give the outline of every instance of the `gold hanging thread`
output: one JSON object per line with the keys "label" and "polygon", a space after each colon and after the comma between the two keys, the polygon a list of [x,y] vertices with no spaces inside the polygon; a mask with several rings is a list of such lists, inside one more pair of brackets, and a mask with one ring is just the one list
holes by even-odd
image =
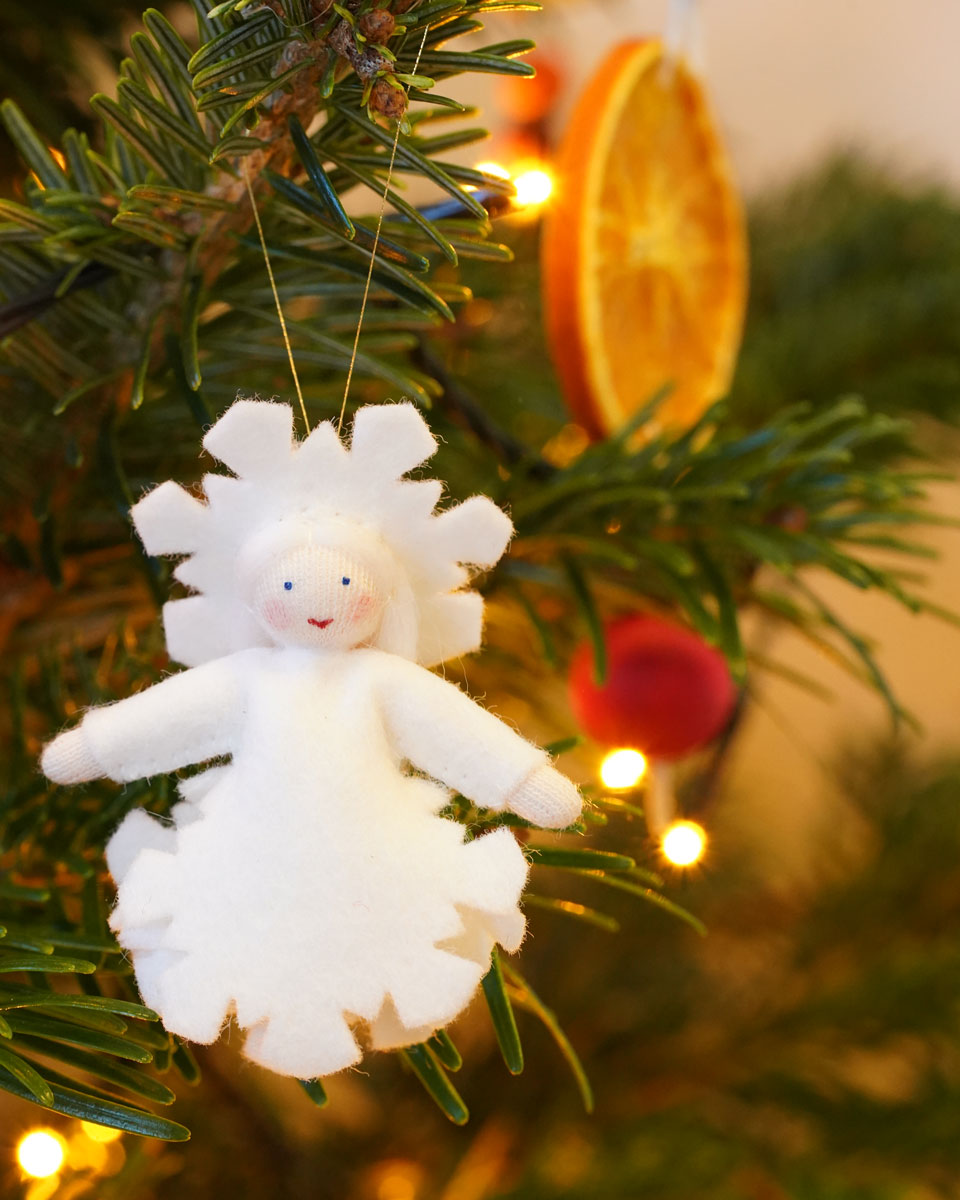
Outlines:
{"label": "gold hanging thread", "polygon": [[[393,141],[384,190],[382,195],[375,233],[347,375],[337,427],[338,435],[341,431],[358,351],[359,344],[385,212],[398,146],[401,129],[398,121]],[[300,384],[288,331],[250,178],[244,161],[242,173],[252,210],[291,371],[307,434],[310,430],[305,403]],[[416,75],[429,30],[428,24],[424,31],[411,74]]]}
{"label": "gold hanging thread", "polygon": [[310,429],[305,403],[295,363],[291,344],[283,311],[277,288],[260,217],[249,175],[244,161],[242,173],[251,205],[268,276],[277,312],[288,359],[306,431],[309,435]]}
{"label": "gold hanging thread", "polygon": [[[393,141],[384,190],[381,201],[370,260],[360,310],[337,427],[338,433],[341,431],[358,351],[359,341],[371,284],[376,255],[379,243],[400,135],[400,122],[398,121]],[[416,75],[430,25],[426,25],[411,74]]]}

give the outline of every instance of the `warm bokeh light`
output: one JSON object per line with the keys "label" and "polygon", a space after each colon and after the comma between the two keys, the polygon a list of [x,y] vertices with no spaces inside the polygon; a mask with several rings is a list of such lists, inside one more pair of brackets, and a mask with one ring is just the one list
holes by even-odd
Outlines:
{"label": "warm bokeh light", "polygon": [[115,1128],[95,1124],[91,1122],[83,1121],[81,1125],[84,1134],[94,1142],[107,1144],[114,1141],[122,1136],[122,1131]]}
{"label": "warm bokeh light", "polygon": [[510,179],[510,171],[504,166],[496,162],[490,161],[476,164],[475,169],[488,175],[506,179]]}
{"label": "warm bokeh light", "polygon": [[[546,202],[552,194],[554,186],[553,176],[541,166],[524,166],[517,163],[512,170],[493,160],[475,164],[475,169],[488,175],[504,179],[512,179],[516,192],[513,198],[515,204],[520,207],[535,207]],[[468,190],[476,190],[472,184]]]}
{"label": "warm bokeh light", "polygon": [[553,191],[553,178],[548,172],[541,168],[524,170],[513,179],[516,190],[515,202],[524,206],[535,206],[545,203],[550,197]]}
{"label": "warm bokeh light", "polygon": [[603,784],[610,789],[627,789],[635,787],[645,774],[647,767],[647,761],[642,753],[634,749],[619,749],[610,752],[604,759],[600,768],[600,774]]}
{"label": "warm bokeh light", "polygon": [[24,1136],[17,1145],[17,1160],[24,1173],[34,1178],[45,1178],[56,1174],[62,1165],[65,1157],[65,1148],[63,1140],[54,1131],[39,1129]]}
{"label": "warm bokeh light", "polygon": [[663,835],[661,846],[664,856],[676,866],[689,866],[695,864],[703,855],[706,845],[706,833],[699,824],[686,820],[673,822]]}
{"label": "warm bokeh light", "polygon": [[373,1168],[371,1183],[376,1200],[415,1200],[420,1193],[423,1182],[423,1170],[416,1164],[399,1159],[385,1161]]}

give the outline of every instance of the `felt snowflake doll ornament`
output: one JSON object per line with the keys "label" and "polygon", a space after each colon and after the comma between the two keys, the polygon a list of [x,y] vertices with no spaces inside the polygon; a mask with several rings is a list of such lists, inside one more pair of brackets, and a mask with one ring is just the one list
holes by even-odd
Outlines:
{"label": "felt snowflake doll ornament", "polygon": [[289,405],[240,400],[209,430],[204,447],[236,473],[204,478],[205,504],[171,481],[148,493],[132,510],[134,523],[149,554],[187,555],[174,574],[196,594],[164,606],[165,632],[171,657],[189,668],[128,699],[94,710],[45,748],[41,766],[50,779],[66,785],[105,776],[122,782],[224,758],[184,783],[169,826],[136,809],[120,825],[106,852],[119,892],[110,923],[132,956],[140,991],[171,1031],[192,1041],[211,1043],[230,1014],[247,1030],[246,1056],[278,1072],[309,1079],[344,1069],[360,1059],[358,1035],[375,1049],[421,1041],[463,1010],[487,969],[494,944],[517,950],[525,929],[518,903],[527,873],[525,857],[507,827],[465,843],[463,826],[438,815],[454,788],[485,809],[509,810],[541,826],[566,827],[580,813],[580,794],[549,762],[548,756],[428,668],[479,647],[483,605],[463,565],[490,566],[502,555],[512,531],[508,517],[482,495],[436,514],[440,482],[402,478],[434,452],[437,444],[412,404],[369,406],[356,412],[349,450],[328,422],[297,444]]}

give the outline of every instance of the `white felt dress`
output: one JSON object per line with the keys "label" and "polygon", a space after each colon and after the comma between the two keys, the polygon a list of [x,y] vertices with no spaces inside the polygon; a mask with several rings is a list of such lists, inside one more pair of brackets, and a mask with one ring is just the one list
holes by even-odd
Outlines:
{"label": "white felt dress", "polygon": [[506,828],[466,843],[464,827],[437,815],[454,788],[482,806],[498,809],[548,757],[443,679],[410,661],[375,649],[255,648],[194,667],[124,701],[87,713],[82,726],[87,747],[106,775],[123,782],[230,755],[229,765],[211,768],[187,788],[173,827],[134,811],[108,847],[108,860],[120,890],[111,922],[122,945],[133,954],[143,999],[163,1013],[166,1028],[195,1042],[212,1042],[231,1011],[248,1033],[246,1055],[275,1071],[307,1078],[339,1071],[361,1057],[352,1027],[366,1021],[372,1046],[391,1047],[419,1040],[461,1012],[486,970],[494,942],[516,950],[525,929],[518,902],[528,869],[522,851]]}

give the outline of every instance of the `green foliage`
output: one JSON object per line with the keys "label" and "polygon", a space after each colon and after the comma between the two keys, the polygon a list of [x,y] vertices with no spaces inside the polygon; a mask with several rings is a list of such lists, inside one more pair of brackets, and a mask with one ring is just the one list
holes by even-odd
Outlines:
{"label": "green foliage", "polygon": [[960,769],[955,761],[924,765],[892,746],[850,753],[838,771],[858,833],[853,845],[838,836],[837,813],[828,813],[814,852],[818,880],[792,890],[767,863],[729,836],[717,847],[710,874],[690,884],[691,901],[710,924],[708,942],[686,941],[647,930],[642,953],[626,955],[584,942],[576,979],[558,966],[546,969],[562,1007],[589,1032],[592,1071],[605,1082],[603,1117],[588,1128],[545,1092],[525,1100],[535,1120],[516,1114],[523,1166],[503,1194],[513,1200],[546,1200],[574,1196],[671,1200],[699,1196],[746,1200],[765,1195],[872,1200],[950,1197],[958,1167],[956,1143],[950,1132],[957,1099],[957,983],[960,973],[956,931],[960,916]]}
{"label": "green foliage", "polygon": [[[116,388],[116,379],[138,369],[138,398],[168,387],[176,361],[152,363],[168,334],[176,339],[188,389],[217,408],[241,386],[273,388],[263,366],[277,360],[278,330],[240,174],[251,172],[283,299],[310,298],[293,326],[299,360],[329,403],[350,356],[342,314],[358,310],[373,239],[373,231],[346,218],[342,199],[354,190],[382,194],[395,138],[362,108],[360,82],[330,44],[341,16],[303,23],[295,0],[280,14],[262,7],[211,16],[197,8],[199,49],[192,52],[162,14],[150,9],[121,67],[116,99],[99,94],[91,102],[103,125],[103,144],[93,149],[85,136],[69,132],[63,140],[63,167],[12,99],[2,106],[7,129],[31,172],[20,201],[4,201],[0,215],[0,266],[9,317],[15,324],[28,293],[30,323],[9,335],[4,350],[26,385],[47,391],[60,409]],[[440,160],[437,155],[485,136],[483,129],[431,137],[430,125],[451,111],[423,91],[430,104],[415,103],[397,147],[395,170],[424,177],[459,200],[468,215],[431,222],[407,205],[382,242],[373,275],[371,333],[362,341],[357,370],[428,402],[431,382],[397,365],[395,355],[410,345],[409,331],[453,316],[450,304],[464,298],[463,289],[429,280],[431,263],[421,250],[439,247],[448,261],[500,253],[487,239],[490,226],[484,207],[460,185],[470,182],[509,192],[510,184]],[[453,0],[403,15],[387,50],[400,71],[413,66],[421,44],[435,78],[447,79],[471,70],[530,73],[516,58],[530,43],[501,43],[464,56],[444,48],[451,39],[481,27],[477,15],[510,7]],[[91,285],[85,271],[93,262],[106,268]],[[331,71],[330,87],[317,84]]]}
{"label": "green foliage", "polygon": [[840,390],[859,393],[872,409],[898,414],[908,410],[955,422],[960,398],[960,236],[956,199],[941,187],[906,184],[863,162],[842,158],[764,199],[751,213],[751,290],[746,337],[729,403],[737,417],[752,424],[776,408],[804,401],[820,407]]}
{"label": "green foliage", "polygon": [[[879,589],[916,612],[930,608],[900,563],[921,552],[911,535],[925,520],[923,474],[893,463],[908,452],[905,424],[842,395],[836,357],[804,384],[816,409],[744,402],[782,339],[763,340],[760,313],[784,300],[790,379],[813,335],[815,289],[787,286],[806,254],[760,221],[772,255],[760,255],[754,314],[731,418],[716,407],[689,431],[611,438],[562,463],[548,448],[568,423],[528,317],[510,332],[538,352],[535,382],[518,390],[508,336],[497,340],[493,362],[475,345],[459,383],[446,363],[469,336],[455,317],[472,294],[465,282],[512,258],[513,246],[495,239],[483,200],[508,195],[511,185],[444,157],[481,139],[484,131],[442,124],[469,111],[433,85],[469,71],[530,74],[519,58],[531,44],[514,40],[460,53],[448,44],[481,28],[480,16],[536,5],[488,0],[428,0],[399,15],[388,43],[374,48],[358,32],[371,0],[307,10],[300,0],[247,8],[231,1],[210,11],[196,3],[197,36],[189,46],[161,12],[149,10],[120,67],[116,96],[95,96],[96,134],[67,131],[56,154],[13,100],[2,106],[6,127],[29,171],[15,198],[0,201],[4,409],[0,416],[0,491],[8,507],[3,558],[12,580],[11,719],[3,735],[12,766],[1,802],[0,1087],[52,1109],[168,1140],[186,1137],[184,1128],[147,1110],[174,1098],[161,1074],[194,1083],[199,1066],[135,1001],[130,972],[103,921],[101,848],[109,832],[134,804],[164,815],[175,795],[172,778],[70,791],[47,787],[35,768],[38,743],[79,709],[147,685],[163,667],[155,633],[142,636],[169,584],[166,568],[132,549],[127,514],[133,497],[162,478],[196,479],[198,431],[237,393],[289,394],[286,359],[243,175],[253,187],[313,422],[338,411],[390,162],[397,152],[357,365],[356,402],[405,394],[427,407],[443,444],[435,468],[457,497],[482,489],[510,507],[519,533],[510,556],[483,582],[487,593],[523,626],[523,652],[495,642],[489,668],[531,694],[538,686],[529,657],[530,630],[554,672],[578,637],[591,636],[603,674],[602,622],[614,612],[651,606],[675,612],[724,650],[741,681],[750,662],[739,633],[741,609],[756,606],[795,626],[877,688],[901,716],[867,642],[812,591],[805,570],[819,566],[859,588]],[[611,836],[636,815],[632,806],[598,797],[571,835],[591,835],[589,846],[547,843],[524,823],[453,800],[450,812],[475,834],[507,822],[520,827],[534,871],[533,907],[608,933],[620,917],[566,895],[582,888],[665,912],[702,932],[701,922],[663,893],[663,881]],[[588,1110],[594,1097],[571,1036],[513,963],[494,961],[483,989],[505,1066],[517,1074],[525,1061],[515,1010],[534,1016],[561,1050]],[[446,1034],[400,1056],[449,1119],[462,1123],[468,1107],[449,1078],[461,1056]],[[951,346],[933,355],[941,392],[913,386],[914,408],[946,413]],[[400,134],[377,116],[378,84],[410,86]],[[408,177],[433,186],[450,201],[442,215],[415,207],[401,192]],[[809,223],[829,262],[851,228],[828,217]],[[834,324],[851,303],[847,275],[824,273],[838,295]],[[957,213],[937,205],[943,250],[956,235]],[[865,253],[849,269],[872,295],[874,265]],[[303,1082],[315,1105],[327,1102],[319,1082]],[[902,230],[891,199],[886,231]],[[470,374],[483,382],[483,400],[470,393]]]}
{"label": "green foliage", "polygon": [[[740,638],[738,611],[748,604],[761,607],[831,650],[831,656],[880,690],[895,717],[903,716],[868,643],[812,591],[802,571],[816,565],[859,589],[879,589],[915,613],[933,608],[912,585],[913,573],[898,565],[880,567],[870,552],[880,549],[898,555],[924,555],[907,531],[940,520],[923,509],[925,483],[943,474],[864,464],[876,443],[905,436],[910,423],[870,412],[863,402],[851,397],[815,413],[802,406],[787,409],[759,428],[743,431],[726,420],[723,406],[708,411],[689,431],[658,433],[637,446],[626,429],[621,436],[591,445],[569,466],[549,473],[532,491],[517,471],[502,491],[508,499],[521,540],[499,573],[530,591],[551,587],[569,593],[582,613],[585,630],[600,644],[596,592],[620,593],[619,606],[630,609],[630,592],[677,610],[711,642],[723,647],[736,678],[744,680],[748,657]],[[638,414],[637,425],[648,421],[650,410]],[[535,601],[524,607],[533,620]]]}
{"label": "green foliage", "polygon": [[[44,20],[29,0],[6,0],[3,11],[3,44],[0,53],[0,96],[16,96],[49,141],[58,136],[66,124],[77,124],[88,132],[91,118],[85,103],[77,102],[89,93],[96,68],[104,61],[118,64],[121,56],[120,31],[126,21],[138,17],[142,7],[138,0],[75,0],[68,6],[59,6],[54,20]],[[7,179],[18,169],[15,148],[0,129],[0,178]],[[99,53],[91,54],[92,44]]]}
{"label": "green foliage", "polygon": [[[58,1112],[146,1136],[178,1141],[190,1136],[181,1124],[146,1110],[145,1104],[169,1105],[176,1095],[165,1083],[140,1069],[148,1063],[170,1069],[170,1036],[148,1024],[157,1020],[156,1014],[136,1001],[129,968],[105,924],[102,892],[93,871],[82,862],[68,861],[65,870],[81,871],[76,888],[32,887],[17,883],[8,873],[0,877],[0,1039],[0,1088]],[[73,976],[79,988],[65,990],[49,977]]]}
{"label": "green foliage", "polygon": [[[378,1172],[410,1170],[423,1200],[442,1200],[482,1165],[508,1200],[622,1199],[677,1200],[703,1196],[753,1200],[760,1195],[852,1200],[950,1200],[960,1162],[953,1127],[957,1098],[956,999],[960,965],[956,931],[960,918],[960,766],[954,761],[924,764],[891,747],[868,753],[845,748],[839,774],[850,811],[828,810],[804,885],[792,888],[765,848],[759,853],[717,820],[709,870],[683,884],[683,899],[708,920],[710,938],[683,935],[652,913],[639,921],[626,894],[612,896],[607,907],[631,932],[615,938],[597,930],[569,931],[562,918],[540,913],[521,968],[558,1014],[596,1082],[596,1114],[589,1118],[544,1048],[549,1034],[521,1000],[533,1001],[504,963],[504,980],[529,1061],[526,1072],[507,1083],[498,1042],[485,1046],[471,1027],[469,1064],[459,1073],[446,1045],[429,1047],[473,1117],[465,1129],[452,1126],[411,1090],[412,1076],[382,1055],[370,1062],[369,1087],[377,1102],[341,1091],[329,1102],[348,1111],[321,1139],[291,1092],[261,1092],[247,1076],[231,1093],[184,1088],[176,1113],[194,1132],[184,1170],[169,1176],[150,1163],[117,1181],[132,1191],[137,1178],[161,1200],[201,1200],[214,1178],[238,1200],[259,1200],[264,1194],[366,1200]],[[273,1111],[280,1106],[297,1114],[275,1152],[267,1152]],[[583,878],[572,896],[594,895],[594,884]]]}

